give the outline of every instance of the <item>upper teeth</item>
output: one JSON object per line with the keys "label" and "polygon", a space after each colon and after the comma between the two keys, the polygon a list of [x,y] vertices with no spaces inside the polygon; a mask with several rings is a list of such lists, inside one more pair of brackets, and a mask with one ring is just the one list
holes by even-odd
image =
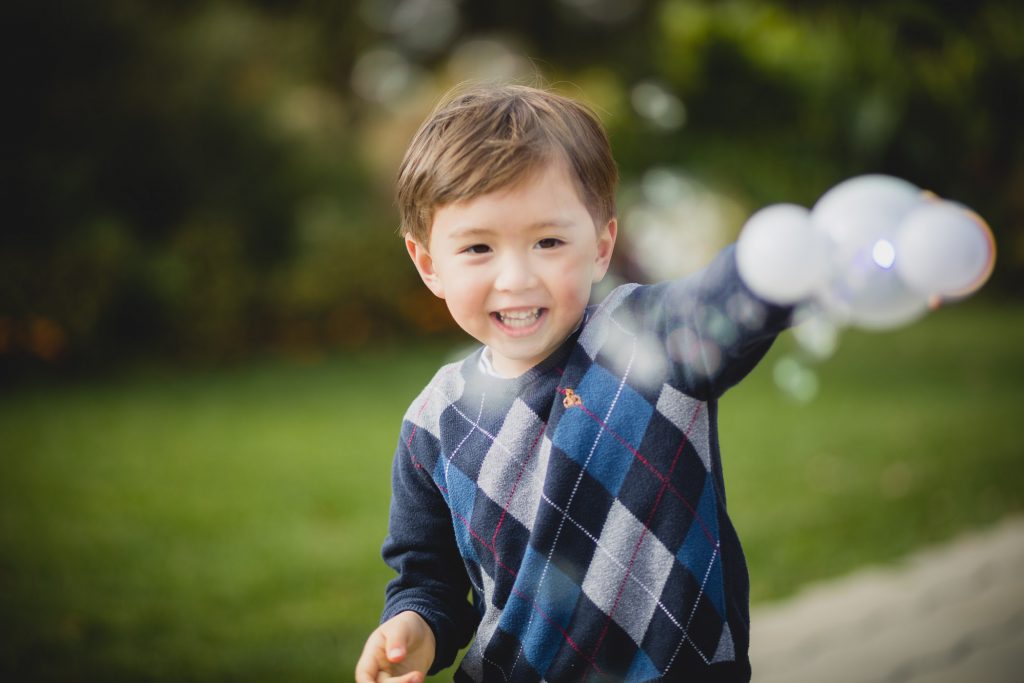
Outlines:
{"label": "upper teeth", "polygon": [[539,315],[541,309],[534,309],[530,310],[508,311],[497,313],[504,324],[521,324],[533,322]]}

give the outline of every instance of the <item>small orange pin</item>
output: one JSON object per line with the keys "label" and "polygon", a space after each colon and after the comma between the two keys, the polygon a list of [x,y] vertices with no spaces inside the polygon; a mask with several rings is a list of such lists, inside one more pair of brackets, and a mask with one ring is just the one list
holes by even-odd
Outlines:
{"label": "small orange pin", "polygon": [[574,406],[581,406],[583,402],[579,394],[575,393],[570,387],[565,390],[565,395],[563,402],[564,407],[568,409]]}

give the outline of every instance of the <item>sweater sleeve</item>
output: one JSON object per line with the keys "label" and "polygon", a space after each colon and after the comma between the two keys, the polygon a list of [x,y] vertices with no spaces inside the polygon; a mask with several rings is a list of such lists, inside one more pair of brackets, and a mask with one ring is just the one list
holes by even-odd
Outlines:
{"label": "sweater sleeve", "polygon": [[398,574],[387,586],[382,622],[406,610],[417,612],[431,626],[436,642],[435,660],[429,673],[433,674],[451,665],[459,649],[468,643],[479,621],[479,615],[468,600],[470,585],[465,566],[458,552],[449,508],[430,474],[437,457],[430,435],[405,421],[393,464],[389,530],[382,549],[383,560]]}
{"label": "sweater sleeve", "polygon": [[706,268],[686,278],[637,289],[628,308],[631,315],[641,319],[641,325],[663,339],[678,387],[687,394],[703,400],[716,398],[747,375],[766,354],[777,335],[791,324],[793,307],[773,305],[760,299],[742,282],[737,269],[734,244],[721,251]]}

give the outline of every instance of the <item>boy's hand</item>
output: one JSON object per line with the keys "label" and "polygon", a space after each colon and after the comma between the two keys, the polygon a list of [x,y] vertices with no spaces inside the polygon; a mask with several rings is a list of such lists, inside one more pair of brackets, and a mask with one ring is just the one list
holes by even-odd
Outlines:
{"label": "boy's hand", "polygon": [[422,683],[435,657],[435,638],[432,630],[420,615],[411,611],[405,611],[383,623],[369,636],[355,669],[355,679],[357,683]]}

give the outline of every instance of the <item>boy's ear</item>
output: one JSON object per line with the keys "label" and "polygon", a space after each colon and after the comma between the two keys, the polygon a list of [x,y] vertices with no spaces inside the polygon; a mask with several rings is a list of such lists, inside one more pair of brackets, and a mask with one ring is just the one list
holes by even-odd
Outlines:
{"label": "boy's ear", "polygon": [[444,288],[434,268],[433,260],[426,247],[408,235],[405,239],[407,250],[421,278],[430,291],[440,298],[444,299]]}
{"label": "boy's ear", "polygon": [[597,256],[595,261],[594,282],[602,280],[609,267],[617,235],[617,219],[613,217],[608,222],[599,232],[597,243]]}

